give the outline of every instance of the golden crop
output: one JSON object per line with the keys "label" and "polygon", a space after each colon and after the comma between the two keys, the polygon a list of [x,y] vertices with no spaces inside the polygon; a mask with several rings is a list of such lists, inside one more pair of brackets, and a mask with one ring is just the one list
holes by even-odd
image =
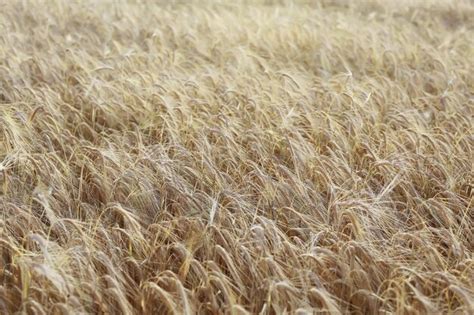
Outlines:
{"label": "golden crop", "polygon": [[252,1],[0,0],[0,313],[39,314],[239,314],[394,313],[401,314],[474,313],[474,3],[468,0]]}

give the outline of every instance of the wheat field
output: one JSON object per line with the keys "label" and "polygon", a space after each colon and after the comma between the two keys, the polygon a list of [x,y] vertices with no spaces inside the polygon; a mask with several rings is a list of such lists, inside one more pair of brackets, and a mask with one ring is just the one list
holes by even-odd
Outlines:
{"label": "wheat field", "polygon": [[474,314],[474,3],[468,0],[256,1],[132,1],[0,0],[0,314]]}

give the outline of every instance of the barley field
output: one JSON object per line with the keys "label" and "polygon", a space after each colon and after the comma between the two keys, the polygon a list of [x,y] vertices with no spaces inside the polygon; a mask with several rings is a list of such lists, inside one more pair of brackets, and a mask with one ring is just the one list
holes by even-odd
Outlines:
{"label": "barley field", "polygon": [[388,0],[278,1],[0,0],[0,314],[474,314],[474,2],[469,0]]}

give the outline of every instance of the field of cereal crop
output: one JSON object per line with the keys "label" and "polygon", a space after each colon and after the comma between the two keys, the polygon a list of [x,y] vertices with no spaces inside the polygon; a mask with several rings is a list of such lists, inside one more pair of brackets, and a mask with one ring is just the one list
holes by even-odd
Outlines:
{"label": "field of cereal crop", "polygon": [[403,314],[474,313],[474,4],[468,0],[254,1],[0,0],[0,314],[15,314]]}

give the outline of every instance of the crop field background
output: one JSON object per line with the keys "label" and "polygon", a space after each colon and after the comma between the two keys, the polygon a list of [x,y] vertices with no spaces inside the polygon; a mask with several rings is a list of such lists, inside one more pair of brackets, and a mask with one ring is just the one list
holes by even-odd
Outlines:
{"label": "crop field background", "polygon": [[131,1],[0,0],[0,314],[409,314],[474,314],[474,1],[401,0],[397,1]]}

